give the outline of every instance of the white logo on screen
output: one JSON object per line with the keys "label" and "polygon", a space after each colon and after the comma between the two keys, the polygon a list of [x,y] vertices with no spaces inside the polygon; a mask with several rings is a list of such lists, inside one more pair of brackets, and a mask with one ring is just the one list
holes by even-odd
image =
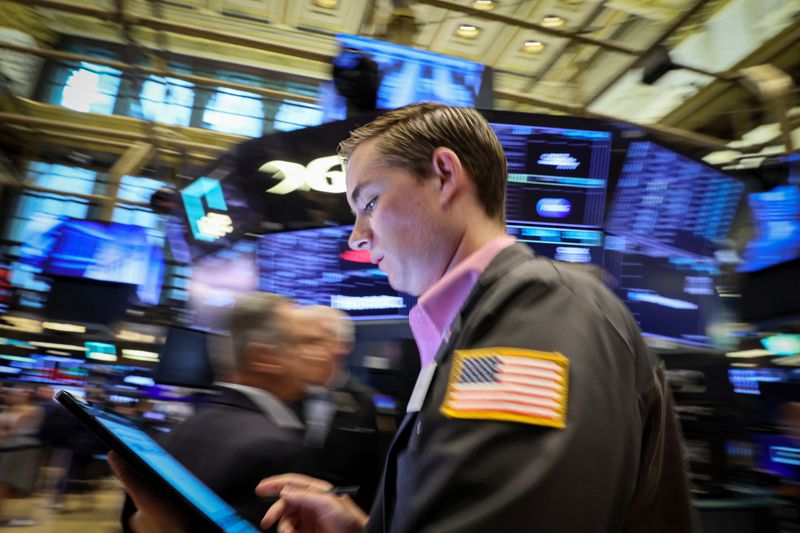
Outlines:
{"label": "white logo on screen", "polygon": [[281,182],[265,190],[267,193],[284,195],[297,190],[305,191],[312,190],[325,193],[338,194],[346,192],[345,175],[341,168],[341,163],[338,156],[334,155],[317,158],[311,161],[305,166],[298,163],[281,160],[275,160],[264,163],[258,170],[268,174]]}
{"label": "white logo on screen", "polygon": [[542,165],[553,166],[560,170],[575,170],[581,163],[574,157],[568,153],[542,153],[537,164]]}

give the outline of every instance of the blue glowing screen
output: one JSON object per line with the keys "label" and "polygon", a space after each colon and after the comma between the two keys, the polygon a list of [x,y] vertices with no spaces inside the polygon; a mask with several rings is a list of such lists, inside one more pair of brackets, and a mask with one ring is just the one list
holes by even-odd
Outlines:
{"label": "blue glowing screen", "polygon": [[766,192],[751,193],[748,198],[748,203],[752,216],[755,233],[742,254],[742,264],[739,270],[743,272],[750,272],[758,270],[800,257],[800,185],[783,185]]}
{"label": "blue glowing screen", "polygon": [[161,247],[148,236],[146,228],[124,224],[82,220],[51,218],[47,225],[21,246],[20,261],[47,274],[77,277],[137,285],[137,295],[142,302],[152,304],[159,302],[164,265]]}
{"label": "blue glowing screen", "polygon": [[537,253],[557,260],[575,263],[603,264],[603,239],[602,226],[611,152],[611,132],[583,130],[524,124],[491,123],[507,155],[508,169],[506,204],[507,232],[529,246]]}
{"label": "blue glowing screen", "polygon": [[741,182],[709,166],[648,141],[630,143],[610,211],[606,228],[608,232],[621,235],[634,236],[651,243],[664,245],[689,253],[705,256],[711,256],[727,236],[744,188]]}
{"label": "blue glowing screen", "polygon": [[352,226],[334,227],[269,234],[261,237],[258,244],[257,255],[259,271],[259,290],[291,296],[302,304],[320,304],[343,310],[356,319],[384,319],[405,317],[415,302],[415,298],[399,293],[390,287],[387,276],[370,262],[369,252],[350,250],[348,240]]}
{"label": "blue glowing screen", "polygon": [[719,269],[714,259],[696,256],[675,254],[669,247],[652,245],[625,236],[607,235],[605,243],[605,265],[612,288],[628,308],[645,334],[688,344],[707,346],[712,344],[707,330],[717,308],[718,302],[714,279]]}
{"label": "blue glowing screen", "polygon": [[108,414],[98,409],[86,406],[86,409],[106,428],[134,452],[142,460],[198,509],[207,516],[224,531],[232,533],[247,532],[258,532],[256,528],[237,514],[235,510],[196,477],[145,433],[120,417]]}

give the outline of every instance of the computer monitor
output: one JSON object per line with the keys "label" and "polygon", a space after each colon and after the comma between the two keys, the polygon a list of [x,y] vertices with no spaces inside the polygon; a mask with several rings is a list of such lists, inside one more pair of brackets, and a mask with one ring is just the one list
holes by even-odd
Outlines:
{"label": "computer monitor", "polygon": [[159,360],[154,377],[155,383],[197,388],[208,388],[213,384],[214,374],[209,351],[209,335],[206,331],[176,326],[171,326],[168,331],[166,340],[159,354]]}

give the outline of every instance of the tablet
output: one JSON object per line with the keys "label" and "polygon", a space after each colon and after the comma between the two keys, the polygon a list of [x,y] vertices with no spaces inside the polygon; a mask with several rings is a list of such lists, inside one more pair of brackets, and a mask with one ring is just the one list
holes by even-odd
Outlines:
{"label": "tablet", "polygon": [[234,533],[259,533],[258,529],[242,517],[227,503],[196,477],[149,436],[130,421],[123,417],[81,401],[63,389],[55,395],[55,399],[80,420],[108,446],[127,462],[153,489],[173,498],[175,504],[184,509],[194,530]]}

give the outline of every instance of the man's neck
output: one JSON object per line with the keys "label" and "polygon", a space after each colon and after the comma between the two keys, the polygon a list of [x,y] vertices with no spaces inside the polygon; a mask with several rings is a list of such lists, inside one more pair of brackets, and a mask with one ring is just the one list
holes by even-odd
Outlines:
{"label": "man's neck", "polygon": [[445,274],[454,268],[468,257],[495,239],[506,234],[505,228],[501,223],[486,219],[467,226],[453,256],[444,273]]}

